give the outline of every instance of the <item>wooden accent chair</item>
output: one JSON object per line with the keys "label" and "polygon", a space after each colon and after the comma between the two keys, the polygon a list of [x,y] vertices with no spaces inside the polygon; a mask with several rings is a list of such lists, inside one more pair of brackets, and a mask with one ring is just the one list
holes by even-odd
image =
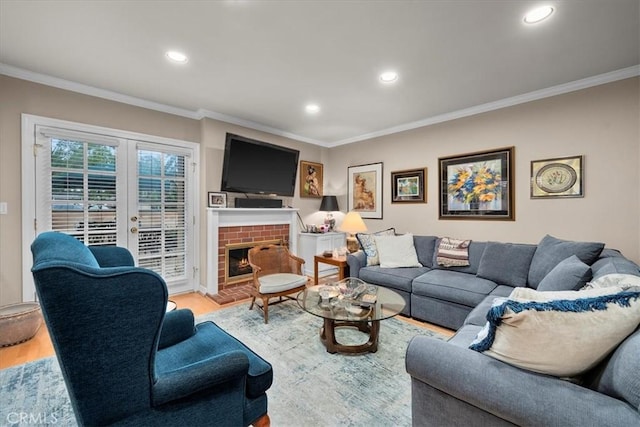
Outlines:
{"label": "wooden accent chair", "polygon": [[[271,244],[255,246],[248,251],[248,260],[252,268],[254,285],[251,304],[249,310],[253,309],[254,304],[264,312],[264,323],[268,323],[269,299],[277,297],[277,301],[270,303],[274,304],[284,301],[283,297],[290,299],[289,295],[299,292],[305,289],[308,278],[302,272],[303,259],[291,254],[285,246]],[[256,298],[262,299],[262,306],[256,302]]]}

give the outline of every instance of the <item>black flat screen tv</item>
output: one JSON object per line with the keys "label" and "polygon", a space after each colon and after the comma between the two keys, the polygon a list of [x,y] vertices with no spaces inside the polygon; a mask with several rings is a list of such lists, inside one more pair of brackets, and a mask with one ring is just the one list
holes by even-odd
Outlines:
{"label": "black flat screen tv", "polygon": [[276,195],[290,197],[294,196],[299,154],[297,150],[247,138],[227,132],[226,138],[221,187],[221,191],[244,193]]}

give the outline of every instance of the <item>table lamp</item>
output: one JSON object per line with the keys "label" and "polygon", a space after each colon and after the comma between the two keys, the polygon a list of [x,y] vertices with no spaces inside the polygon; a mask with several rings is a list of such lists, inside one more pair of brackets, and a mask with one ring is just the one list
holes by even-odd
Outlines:
{"label": "table lamp", "polygon": [[335,220],[331,212],[339,211],[338,203],[336,196],[323,196],[319,210],[327,212],[327,216],[323,222],[329,226],[329,231],[333,231],[335,227]]}
{"label": "table lamp", "polygon": [[356,252],[359,248],[359,244],[355,236],[355,234],[359,232],[364,232],[368,230],[364,222],[359,213],[354,211],[350,211],[345,216],[342,223],[339,228],[342,231],[349,233],[349,235],[346,240],[347,240],[347,248],[351,253]]}

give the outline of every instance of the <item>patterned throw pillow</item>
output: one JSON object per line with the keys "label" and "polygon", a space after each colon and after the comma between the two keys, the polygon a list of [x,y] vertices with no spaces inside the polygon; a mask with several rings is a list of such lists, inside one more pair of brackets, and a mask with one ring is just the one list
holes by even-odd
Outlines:
{"label": "patterned throw pillow", "polygon": [[357,233],[356,237],[366,255],[367,262],[367,266],[380,265],[379,258],[377,248],[375,241],[375,236],[395,236],[395,228],[390,228],[385,230],[384,230],[373,233]]}
{"label": "patterned throw pillow", "polygon": [[469,266],[469,246],[472,240],[460,240],[447,237],[443,237],[440,241],[438,245],[436,257],[437,264],[446,267],[450,267]]}

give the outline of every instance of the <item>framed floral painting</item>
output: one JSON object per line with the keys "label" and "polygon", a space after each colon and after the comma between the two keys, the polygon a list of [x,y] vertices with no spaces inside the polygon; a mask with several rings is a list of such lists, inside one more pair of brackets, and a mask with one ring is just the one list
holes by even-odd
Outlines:
{"label": "framed floral painting", "polygon": [[514,204],[514,146],[500,149],[439,158],[439,202],[440,206],[439,219],[466,219],[515,220]]}
{"label": "framed floral painting", "polygon": [[347,182],[348,188],[348,192],[347,196],[348,202],[348,211],[355,211],[359,213],[362,218],[378,219],[382,219],[382,171],[383,163],[374,163],[372,164],[353,166],[348,167],[348,178]]}
{"label": "framed floral painting", "polygon": [[323,164],[301,160],[300,163],[300,197],[313,198],[321,198],[323,194]]}

